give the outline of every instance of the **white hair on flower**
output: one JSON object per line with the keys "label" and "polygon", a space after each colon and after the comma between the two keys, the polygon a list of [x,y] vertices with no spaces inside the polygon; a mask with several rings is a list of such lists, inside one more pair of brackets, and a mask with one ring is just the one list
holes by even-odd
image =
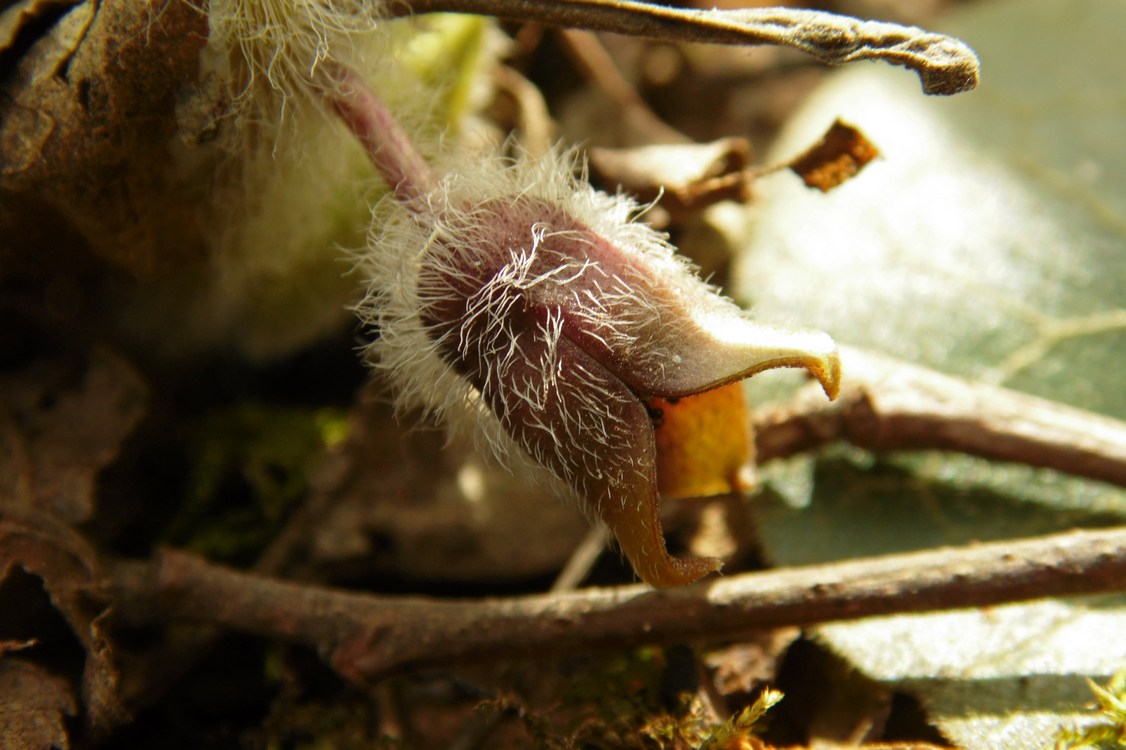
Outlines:
{"label": "white hair on flower", "polygon": [[[691,286],[692,295],[708,290],[659,233],[628,220],[642,209],[630,198],[603,194],[575,176],[578,158],[574,150],[558,150],[543,158],[497,159],[453,167],[427,202],[426,217],[437,217],[433,224],[403,210],[394,211],[369,240],[369,251],[360,261],[370,288],[358,311],[379,335],[370,346],[370,361],[390,382],[400,409],[421,409],[452,425],[458,433],[475,435],[502,464],[510,465],[520,451],[494,415],[483,415],[479,393],[440,354],[441,343],[423,321],[418,277],[423,263],[453,277],[474,262],[466,256],[485,251],[479,238],[493,229],[481,223],[495,215],[479,209],[482,196],[507,195],[567,209],[570,216],[611,241],[617,249]],[[548,216],[528,224],[521,245],[505,248],[509,260],[467,299],[462,324],[443,336],[457,335],[456,346],[462,357],[479,356],[485,360],[484,387],[497,389],[501,400],[513,406],[518,401],[541,411],[553,389],[568,388],[583,409],[564,428],[582,428],[586,437],[556,434],[562,425],[537,424],[553,444],[565,439],[607,445],[613,440],[613,419],[598,399],[609,399],[590,378],[578,384],[560,383],[556,348],[563,329],[563,317],[557,310],[537,330],[546,347],[539,357],[539,379],[513,382],[508,377],[515,358],[523,356],[520,337],[512,330],[509,312],[534,286],[570,298],[572,311],[609,350],[634,352],[660,367],[672,356],[641,341],[642,330],[657,321],[669,326],[675,325],[642,289],[642,278],[624,279],[590,258],[572,259],[537,273],[536,260],[553,239],[587,240],[571,226],[557,228]],[[595,289],[569,289],[570,284],[585,275],[600,277]]]}
{"label": "white hair on flower", "polygon": [[211,38],[225,49],[238,49],[246,68],[246,77],[236,99],[244,101],[250,99],[264,86],[276,92],[283,102],[294,97],[310,99],[331,79],[317,78],[317,68],[330,60],[356,60],[356,38],[376,29],[383,16],[382,3],[354,0],[210,0],[208,14]]}

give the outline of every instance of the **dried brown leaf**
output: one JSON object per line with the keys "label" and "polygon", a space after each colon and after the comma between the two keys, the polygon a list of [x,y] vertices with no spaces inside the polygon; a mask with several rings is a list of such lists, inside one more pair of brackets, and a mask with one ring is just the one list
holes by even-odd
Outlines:
{"label": "dried brown leaf", "polygon": [[710,650],[702,656],[716,688],[723,697],[741,694],[750,695],[764,684],[777,681],[780,664],[788,649],[801,634],[800,629],[791,627],[767,630],[750,634],[734,644]]}
{"label": "dried brown leaf", "polygon": [[17,0],[0,11],[0,53],[6,53],[17,47],[23,37],[33,34],[35,27],[47,22],[52,18],[61,14],[81,0]]}
{"label": "dried brown leaf", "polygon": [[97,475],[117,458],[122,443],[147,412],[147,389],[142,379],[127,363],[106,349],[92,348],[84,361],[36,360],[20,371],[0,374],[0,495],[25,507],[39,508],[71,523],[88,521],[94,513]]}
{"label": "dried brown leaf", "polygon": [[[4,508],[0,515],[0,611],[10,613],[0,630],[0,640],[22,640],[29,645],[18,653],[22,662],[37,661],[41,656],[52,669],[57,668],[57,659],[47,658],[50,653],[57,653],[60,644],[76,641],[84,657],[77,673],[56,675],[74,685],[74,693],[81,695],[81,713],[86,730],[95,735],[122,722],[126,716],[117,692],[118,679],[106,630],[109,602],[107,590],[93,549],[71,529],[44,515]],[[43,683],[44,694],[56,697],[61,694],[53,679]],[[0,662],[0,666],[11,664],[14,658],[9,651]],[[65,632],[59,633],[58,618],[66,623]],[[33,674],[23,670],[21,679]],[[7,695],[0,705],[9,705]]]}
{"label": "dried brown leaf", "polygon": [[[21,53],[0,88],[0,229],[6,240],[0,253],[0,275],[15,270],[43,273],[46,266],[99,259],[138,276],[175,267],[203,252],[190,198],[170,178],[175,165],[170,150],[176,132],[175,99],[185,81],[195,81],[199,52],[207,37],[206,19],[192,3],[157,0],[87,0],[54,19],[52,13],[38,13],[39,22],[56,20],[37,38],[26,38],[38,28],[6,14],[19,40],[14,52]],[[33,12],[21,6],[18,13]]]}
{"label": "dried brown leaf", "polygon": [[364,404],[355,410],[350,424],[349,439],[328,456],[314,480],[314,496],[310,507],[319,508],[311,551],[314,563],[338,570],[358,567],[386,574],[436,580],[491,581],[549,575],[560,568],[583,537],[588,525],[576,509],[552,497],[549,489],[484,462],[465,446],[447,445],[440,433],[403,428],[385,404]]}
{"label": "dried brown leaf", "polygon": [[830,127],[821,140],[788,164],[789,168],[802,178],[806,185],[824,192],[829,191],[855,176],[871,161],[879,156],[879,151],[858,129],[838,119]]}
{"label": "dried brown leaf", "polygon": [[605,185],[619,187],[643,202],[658,201],[675,219],[700,211],[713,204],[725,200],[746,201],[749,197],[752,176],[746,170],[751,149],[743,138],[723,138],[710,143],[692,144],[662,144],[620,149],[594,148],[589,152],[590,163],[596,178]]}
{"label": "dried brown leaf", "polygon": [[452,10],[487,14],[507,19],[640,36],[654,39],[740,45],[772,44],[796,48],[830,65],[866,60],[881,60],[917,71],[926,94],[950,95],[973,89],[979,81],[979,65],[975,53],[961,40],[916,28],[875,21],[866,21],[826,12],[779,7],[696,10],[632,0],[540,0],[534,4],[524,0],[414,0],[389,9],[399,15]]}
{"label": "dried brown leaf", "polygon": [[73,689],[67,680],[52,674],[40,665],[20,659],[0,659],[0,731],[0,750],[46,750],[50,748],[66,749],[72,747],[65,723],[77,714],[77,704]]}

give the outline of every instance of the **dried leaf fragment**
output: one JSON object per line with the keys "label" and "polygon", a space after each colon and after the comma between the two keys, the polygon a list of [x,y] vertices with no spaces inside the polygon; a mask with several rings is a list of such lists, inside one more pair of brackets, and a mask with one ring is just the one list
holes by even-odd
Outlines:
{"label": "dried leaf fragment", "polygon": [[131,434],[147,411],[147,387],[130,365],[106,349],[93,348],[82,361],[35,360],[19,371],[0,374],[0,497],[6,496],[22,505],[45,510],[68,522],[83,522],[93,516],[97,475],[116,458],[124,440]]}
{"label": "dried leaf fragment", "polygon": [[24,44],[38,26],[48,23],[71,7],[77,4],[81,0],[16,0],[0,11],[0,53],[10,54],[23,40]]}
{"label": "dried leaf fragment", "polygon": [[67,724],[79,712],[73,686],[41,665],[21,659],[3,657],[0,661],[0,726],[3,732],[0,747],[27,750],[57,748],[64,750],[71,747]]}
{"label": "dried leaf fragment", "polygon": [[[18,34],[15,59],[0,86],[0,226],[8,245],[0,248],[0,276],[13,269],[43,273],[43,265],[70,268],[75,261],[99,260],[140,277],[199,258],[203,250],[197,213],[199,193],[179,182],[170,149],[176,132],[175,107],[179,88],[196,77],[200,50],[207,36],[207,20],[194,3],[145,1],[45,3],[35,10],[37,18]],[[55,228],[49,237],[42,232],[43,225]]]}
{"label": "dried leaf fragment", "polygon": [[656,201],[674,217],[701,210],[719,201],[730,200],[744,202],[749,198],[752,175],[747,170],[750,148],[746,140],[741,138],[723,138],[711,143],[693,144],[662,144],[620,149],[592,148],[589,157],[594,174],[602,183],[620,188],[643,203]]}
{"label": "dried leaf fragment", "polygon": [[[113,661],[113,650],[107,634],[108,599],[94,550],[74,532],[46,515],[0,507],[0,611],[6,614],[0,621],[0,641],[17,639],[27,644],[17,652],[0,653],[0,667],[26,679],[35,679],[44,698],[51,700],[41,708],[41,718],[78,716],[94,736],[121,723],[126,716],[118,695],[118,677]],[[84,658],[75,673],[57,674],[57,659],[49,654],[56,641],[59,617],[69,629],[62,639],[76,641]],[[52,676],[8,664],[13,660],[37,665],[41,658]],[[61,677],[70,687],[69,694],[82,696],[77,710],[67,701],[56,677]],[[0,680],[0,687],[26,689],[26,683]],[[0,706],[15,705],[17,695],[0,695]],[[45,599],[43,607],[31,606],[29,591]]]}
{"label": "dried leaf fragment", "polygon": [[810,187],[826,193],[855,176],[871,161],[879,156],[879,151],[857,128],[837,119],[819,141],[802,154],[790,162],[788,166]]}

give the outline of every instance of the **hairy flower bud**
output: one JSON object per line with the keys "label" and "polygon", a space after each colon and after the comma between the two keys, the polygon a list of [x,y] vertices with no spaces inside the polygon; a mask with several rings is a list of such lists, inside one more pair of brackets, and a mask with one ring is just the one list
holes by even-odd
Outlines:
{"label": "hairy flower bud", "polygon": [[632,220],[640,208],[629,199],[602,194],[574,176],[574,154],[556,153],[542,160],[492,158],[455,166],[435,178],[371,92],[347,87],[335,107],[367,146],[381,172],[392,182],[400,205],[375,236],[361,264],[370,281],[369,296],[359,309],[378,336],[370,347],[375,367],[387,375],[402,406],[421,406],[455,424],[473,424],[502,462],[523,453],[574,489],[587,509],[609,526],[640,578],[655,586],[685,585],[720,567],[717,559],[676,559],[667,553],[659,520],[654,429],[644,399],[690,396],[774,367],[807,367],[833,398],[839,386],[839,363],[833,342],[825,333],[786,331],[758,324],[703,282],[658,232]]}

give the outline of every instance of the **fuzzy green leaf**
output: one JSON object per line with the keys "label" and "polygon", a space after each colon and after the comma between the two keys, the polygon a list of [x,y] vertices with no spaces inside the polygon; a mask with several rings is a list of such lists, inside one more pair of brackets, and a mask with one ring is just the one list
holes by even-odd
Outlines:
{"label": "fuzzy green leaf", "polygon": [[[1126,419],[1126,309],[1121,289],[1126,288],[1126,154],[1120,143],[1126,108],[1120,81],[1126,50],[1116,39],[1126,23],[1126,5],[1108,0],[1028,1],[975,4],[950,25],[981,54],[984,76],[980,90],[951,100],[921,100],[911,87],[875,68],[845,71],[817,94],[778,145],[777,162],[796,154],[838,116],[859,127],[884,155],[858,178],[826,195],[808,191],[792,179],[776,177],[759,206],[753,246],[738,269],[738,290],[766,320],[800,319],[846,341],[953,372]],[[970,749],[1050,746],[1060,725],[1090,721],[1088,675],[1102,681],[1126,662],[1126,599],[1106,597],[921,616],[894,617],[820,628],[820,638],[866,674],[918,697],[941,732]],[[767,554],[778,564],[797,564],[980,540],[1013,538],[1081,526],[1121,523],[1126,516],[1126,492],[1041,471],[939,454],[882,457],[850,452],[771,468],[766,475],[780,502],[760,504],[759,519]]]}

